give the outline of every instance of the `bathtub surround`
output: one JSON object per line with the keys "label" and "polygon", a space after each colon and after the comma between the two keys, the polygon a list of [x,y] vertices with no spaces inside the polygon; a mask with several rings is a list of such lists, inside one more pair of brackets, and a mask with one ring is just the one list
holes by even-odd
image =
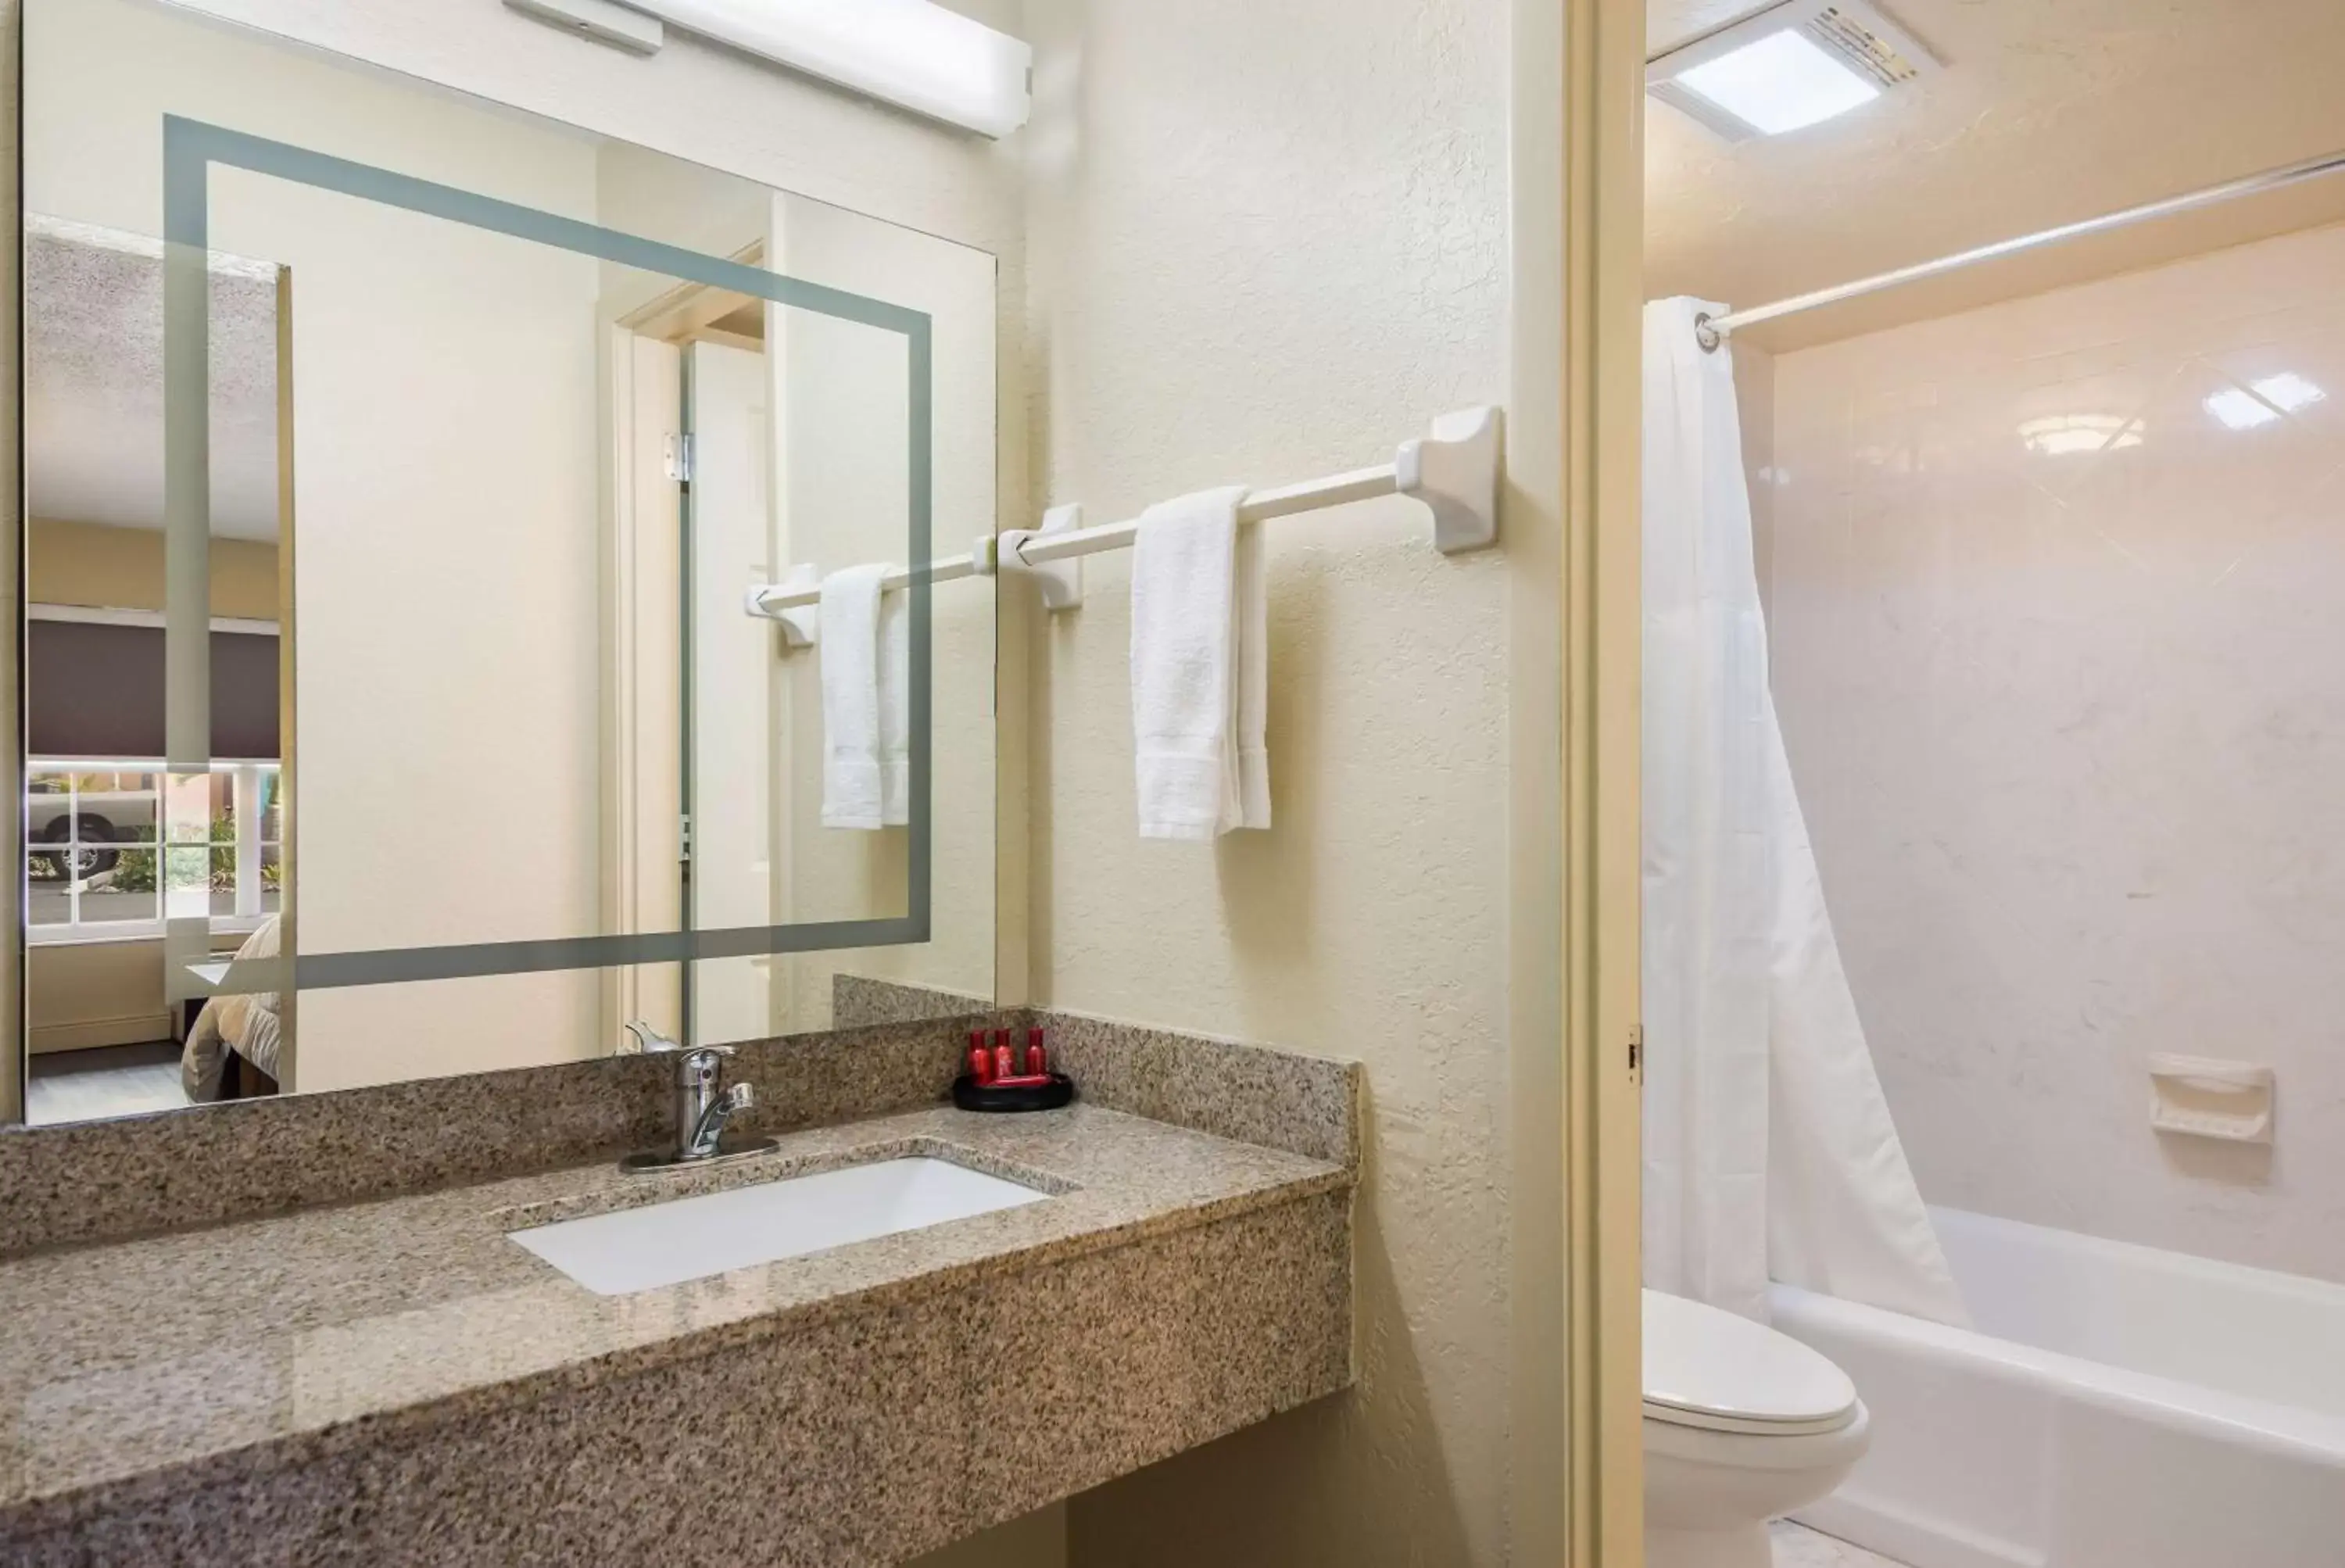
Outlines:
{"label": "bathtub surround", "polygon": [[[2345,779],[2334,633],[2344,576],[2345,229],[2325,228],[1777,358],[1771,637],[1777,695],[1852,979],[1921,1187],[1931,1202],[2204,1257],[2345,1282],[2345,1066],[2334,1023],[2345,1008],[2345,892],[2332,826]],[[2276,1070],[2274,1144],[2228,1144],[2153,1132],[2148,1061],[2158,1053],[2250,1060]]]}
{"label": "bathtub surround", "polygon": [[1649,1287],[1764,1319],[1770,1278],[1947,1323],[1967,1320],[1889,1115],[1842,963],[1771,697],[1731,344],[1708,352],[1698,344],[1694,318],[1721,307],[1680,297],[1646,306],[1644,382],[1644,1006],[1646,1023],[1644,1270]]}
{"label": "bathtub surround", "polygon": [[[594,1298],[506,1238],[513,1227],[653,1200],[661,1188],[606,1166],[0,1263],[0,1395],[16,1416],[0,1437],[0,1555],[15,1565],[165,1560],[184,1564],[411,1564],[533,1561],[755,1562],[780,1568],[878,1568],[1342,1388],[1351,1379],[1349,1173],[1323,1162],[1081,1106],[1030,1117],[973,1117],[944,1108],[791,1135],[767,1160],[686,1176],[681,1190],[707,1190],[913,1153],[951,1159],[1052,1190],[1049,1201],[633,1297]],[[137,1321],[134,1336],[87,1327]]]}

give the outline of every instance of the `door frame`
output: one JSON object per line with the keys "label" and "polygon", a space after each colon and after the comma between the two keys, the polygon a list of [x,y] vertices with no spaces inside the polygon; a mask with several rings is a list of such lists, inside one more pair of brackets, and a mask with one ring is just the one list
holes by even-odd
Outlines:
{"label": "door frame", "polygon": [[1571,1568],[1642,1568],[1640,831],[1641,748],[1641,348],[1645,0],[1565,0],[1563,65],[1563,240],[1565,255],[1563,450],[1564,895],[1563,938],[1567,1400],[1566,1523]]}
{"label": "door frame", "polygon": [[[694,594],[690,484],[675,467],[681,443],[694,436],[690,349],[704,342],[766,354],[779,309],[767,300],[687,280],[621,315],[606,328],[604,340],[604,511],[602,889],[603,930],[609,932],[691,931],[695,924],[685,829],[692,806],[693,629],[688,608]],[[694,1042],[692,958],[671,964],[605,967],[602,972],[600,1035],[619,1050],[633,1048],[624,1024],[639,1018],[687,1044]],[[753,337],[726,324],[741,311],[764,311],[766,337]],[[767,244],[756,238],[726,258],[742,265],[763,266]]]}
{"label": "door frame", "polygon": [[[615,322],[604,333],[606,533],[604,545],[602,897],[604,931],[634,932],[682,930],[681,618],[683,497],[678,484],[664,471],[663,447],[675,433],[682,395],[682,353],[677,346]],[[678,1038],[683,1028],[681,964],[610,966],[602,970],[600,1034],[613,1051],[624,1048],[624,1024],[639,1018]],[[647,666],[647,648],[676,649],[673,665]]]}

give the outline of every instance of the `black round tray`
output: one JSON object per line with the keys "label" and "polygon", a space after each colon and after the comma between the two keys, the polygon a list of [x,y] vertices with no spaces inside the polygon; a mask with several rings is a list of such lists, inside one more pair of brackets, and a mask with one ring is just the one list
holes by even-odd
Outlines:
{"label": "black round tray", "polygon": [[1075,1097],[1073,1082],[1062,1074],[1051,1073],[1047,1084],[1004,1087],[979,1084],[973,1077],[966,1074],[956,1079],[951,1089],[954,1104],[963,1110],[986,1113],[1011,1113],[1055,1109],[1068,1105]]}

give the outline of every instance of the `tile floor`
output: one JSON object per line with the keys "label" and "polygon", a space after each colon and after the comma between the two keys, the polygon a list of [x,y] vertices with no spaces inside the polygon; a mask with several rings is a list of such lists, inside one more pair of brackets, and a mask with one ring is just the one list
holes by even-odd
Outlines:
{"label": "tile floor", "polygon": [[110,1118],[188,1105],[181,1085],[178,1045],[164,1043],[37,1054],[32,1058],[26,1088],[26,1121],[35,1125]]}
{"label": "tile floor", "polygon": [[1892,1559],[1787,1522],[1780,1522],[1771,1526],[1774,1568],[1903,1568]]}

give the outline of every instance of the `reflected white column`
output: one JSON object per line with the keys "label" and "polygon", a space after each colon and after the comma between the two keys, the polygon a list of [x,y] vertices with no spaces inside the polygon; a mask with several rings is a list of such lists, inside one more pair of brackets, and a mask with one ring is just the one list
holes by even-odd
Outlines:
{"label": "reflected white column", "polygon": [[160,855],[165,920],[169,921],[187,921],[205,922],[194,929],[200,931],[208,927],[209,912],[210,820],[212,799],[212,775],[208,771],[198,773],[173,772],[164,776],[164,841]]}
{"label": "reflected white column", "polygon": [[233,821],[236,844],[234,912],[240,919],[255,918],[262,913],[262,811],[266,777],[260,766],[240,763],[234,770]]}

